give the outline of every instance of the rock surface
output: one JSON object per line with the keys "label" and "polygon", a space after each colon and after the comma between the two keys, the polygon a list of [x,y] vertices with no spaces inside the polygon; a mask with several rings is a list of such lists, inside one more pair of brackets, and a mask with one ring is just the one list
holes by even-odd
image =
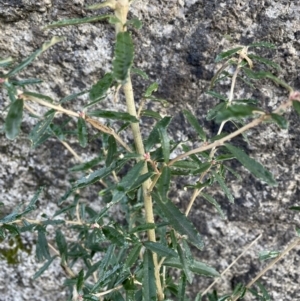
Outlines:
{"label": "rock surface", "polygon": [[[296,89],[300,89],[300,41],[300,4],[296,1],[254,0],[250,1],[236,0],[213,1],[197,0],[159,1],[155,2],[136,0],[129,16],[141,18],[145,24],[141,30],[132,32],[136,47],[135,66],[148,73],[151,80],[161,84],[157,95],[170,101],[171,105],[163,110],[174,117],[170,130],[175,140],[180,137],[191,138],[196,136],[184,120],[180,109],[189,108],[197,114],[200,123],[211,133],[216,134],[218,128],[214,123],[206,121],[204,117],[209,108],[216,104],[216,100],[205,94],[214,73],[217,69],[214,60],[218,52],[241,44],[246,45],[256,41],[267,41],[276,45],[276,50],[263,52],[283,68],[277,75]],[[288,130],[278,130],[274,124],[251,130],[249,147],[240,139],[236,139],[237,143],[243,144],[248,152],[271,170],[279,183],[278,187],[269,187],[256,180],[238,165],[234,165],[243,177],[241,182],[232,177],[230,185],[235,198],[235,204],[230,204],[217,188],[212,192],[227,214],[227,220],[221,220],[211,206],[198,199],[190,216],[205,239],[207,246],[203,252],[197,254],[198,259],[207,262],[222,272],[243,250],[245,246],[262,233],[261,238],[218,283],[219,293],[229,291],[239,282],[247,283],[265,266],[258,261],[258,252],[264,250],[283,250],[295,237],[295,226],[299,225],[299,216],[288,209],[299,202],[300,160],[299,119],[294,112],[287,112],[287,118],[291,124]],[[27,56],[53,35],[65,35],[66,40],[50,49],[22,73],[22,77],[38,77],[44,80],[38,91],[57,99],[89,87],[110,69],[114,36],[112,26],[103,22],[44,31],[40,28],[59,19],[84,17],[91,14],[82,8],[93,1],[74,0],[70,1],[56,0],[18,0],[10,1],[0,0],[0,57],[13,56],[16,60]],[[0,174],[1,200],[6,214],[19,203],[29,201],[39,185],[45,185],[44,197],[40,199],[40,214],[44,213],[50,216],[57,210],[57,197],[63,194],[68,186],[69,175],[67,169],[76,161],[58,141],[51,140],[37,149],[30,149],[30,144],[26,138],[35,121],[27,116],[22,125],[22,134],[15,142],[8,141],[1,133],[0,152],[1,156]],[[31,277],[40,265],[34,262],[34,249],[29,257],[23,250],[18,264],[11,265],[1,258],[0,285],[0,301],[39,300],[65,300],[66,296],[62,285],[64,277],[58,262],[38,280],[32,282]],[[261,279],[273,300],[300,300],[299,283],[299,252],[296,248]],[[278,87],[267,84],[254,91],[252,97],[258,98],[266,109],[274,109],[287,98],[287,93]],[[193,293],[203,290],[213,281],[196,277],[193,284]],[[100,201],[96,190],[86,192],[86,201],[97,207]],[[134,81],[137,102],[146,84],[136,75]],[[178,206],[185,208],[188,202],[189,192],[180,192],[177,196]],[[97,140],[94,145],[84,150],[83,159],[90,158],[100,144]],[[249,92],[244,86],[238,86],[236,94],[243,95]],[[6,95],[2,94],[0,100],[2,109],[8,104]],[[72,107],[81,111],[83,97]],[[125,110],[121,100],[118,104],[105,104]],[[24,244],[32,245],[33,237],[24,238]],[[224,84],[221,89],[224,93],[228,91],[228,85]],[[81,151],[74,142],[73,148]],[[3,125],[3,114],[0,119]]]}

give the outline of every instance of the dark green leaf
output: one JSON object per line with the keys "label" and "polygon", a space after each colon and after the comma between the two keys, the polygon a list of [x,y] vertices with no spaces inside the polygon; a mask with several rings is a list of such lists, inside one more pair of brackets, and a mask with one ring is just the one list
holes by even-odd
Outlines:
{"label": "dark green leaf", "polygon": [[218,55],[217,56],[215,60],[216,63],[221,61],[226,58],[228,58],[237,53],[238,51],[243,49],[243,47],[238,47],[224,52],[222,52]]}
{"label": "dark green leaf", "polygon": [[73,172],[82,171],[88,170],[99,164],[103,159],[102,157],[98,157],[91,160],[78,165],[76,165],[69,169],[69,171]]}
{"label": "dark green leaf", "polygon": [[298,101],[294,100],[293,103],[293,107],[295,111],[296,111],[299,116],[300,116],[300,101]]}
{"label": "dark green leaf", "polygon": [[246,292],[246,288],[245,287],[242,283],[238,283],[235,287],[233,293],[232,292],[232,297],[234,298],[238,297],[238,299],[243,297],[244,296]]}
{"label": "dark green leaf", "polygon": [[4,82],[4,86],[8,93],[9,98],[12,103],[16,101],[17,90],[16,87],[7,80]]}
{"label": "dark green leaf", "polygon": [[200,166],[194,162],[196,161],[180,160],[182,161],[177,161],[171,166],[174,167],[184,169],[193,170],[198,168]]}
{"label": "dark green leaf", "polygon": [[51,110],[51,113],[37,123],[32,130],[29,135],[29,139],[31,140],[32,146],[33,147],[35,147],[41,144],[42,141],[44,141],[45,135],[47,130],[55,116],[55,111]]}
{"label": "dark green leaf", "polygon": [[231,154],[222,154],[218,156],[214,159],[218,162],[223,162],[221,161],[231,160],[235,158],[235,156]]}
{"label": "dark green leaf", "polygon": [[263,300],[265,301],[269,301],[271,300],[270,296],[264,286],[258,281],[257,280],[256,284],[259,288],[263,296]]}
{"label": "dark green leaf", "polygon": [[168,247],[158,242],[147,241],[143,243],[145,247],[153,252],[157,253],[159,256],[164,257],[176,257],[178,256],[176,252]]}
{"label": "dark green leaf", "polygon": [[245,152],[238,148],[226,143],[225,146],[236,158],[242,165],[246,168],[256,177],[260,179],[268,184],[272,186],[276,186],[278,184],[277,183],[273,177],[273,175],[267,170],[258,162],[248,156]]}
{"label": "dark green leaf", "polygon": [[288,208],[291,210],[300,211],[300,206],[293,206]]}
{"label": "dark green leaf", "polygon": [[90,116],[105,118],[118,120],[122,121],[126,121],[134,123],[134,122],[138,122],[138,119],[130,114],[125,112],[109,111],[99,109],[93,111],[87,112],[87,115]]}
{"label": "dark green leaf", "polygon": [[288,125],[289,125],[287,120],[282,116],[277,114],[271,113],[270,115],[273,121],[282,129],[288,129]]}
{"label": "dark green leaf", "polygon": [[177,248],[177,250],[179,257],[182,268],[187,279],[190,284],[192,283],[193,279],[193,274],[191,270],[190,271],[190,266],[191,262],[186,257],[180,245],[178,243]]}
{"label": "dark green leaf", "polygon": [[30,202],[25,210],[31,210],[29,211],[36,209],[36,205],[35,205],[39,197],[41,192],[43,191],[44,187],[45,186],[41,186],[36,192]]}
{"label": "dark green leaf", "polygon": [[46,95],[38,93],[28,91],[24,91],[23,94],[25,96],[27,96],[44,100],[51,103],[53,102],[53,99],[50,97]]}
{"label": "dark green leaf", "polygon": [[81,291],[82,287],[84,283],[84,272],[85,271],[81,270],[78,275],[77,277],[77,281],[76,286],[77,291]]}
{"label": "dark green leaf", "polygon": [[144,95],[145,98],[147,98],[151,96],[154,91],[155,93],[158,89],[158,84],[159,83],[155,82],[151,84],[147,89]]}
{"label": "dark green leaf", "polygon": [[238,119],[247,117],[251,116],[257,111],[261,112],[263,111],[253,106],[238,104],[234,104],[229,106],[228,107],[218,111],[216,115],[216,119],[215,119],[217,123],[220,123],[227,120],[234,119]]}
{"label": "dark green leaf", "polygon": [[201,250],[204,246],[202,239],[200,235],[197,231],[194,226],[188,218],[183,214],[180,211],[170,200],[166,199],[162,199],[161,196],[156,193],[153,194],[156,202],[158,209],[162,212],[169,222],[172,227],[182,235],[186,235],[188,237],[188,241]]}
{"label": "dark green leaf", "polygon": [[150,110],[142,110],[141,115],[146,117],[150,117],[155,119],[160,120],[162,119],[161,115],[157,112]]}
{"label": "dark green leaf", "polygon": [[154,266],[152,253],[150,250],[146,250],[144,254],[144,265],[143,272],[144,270],[143,277],[143,300],[146,301],[155,301],[157,300],[156,295],[156,286],[155,281]]}
{"label": "dark green leaf", "polygon": [[170,182],[171,178],[171,170],[169,167],[165,166],[162,171],[162,173],[159,179],[159,180],[157,188],[162,198],[162,199],[166,199],[169,191]]}
{"label": "dark green leaf", "polygon": [[98,102],[106,97],[107,92],[110,87],[112,86],[113,82],[113,75],[110,73],[106,73],[103,78],[98,81],[97,83],[93,85],[89,93],[89,96],[91,101],[92,102],[85,106],[87,107]]}
{"label": "dark green leaf", "polygon": [[266,260],[275,258],[279,256],[280,254],[280,252],[278,251],[261,251],[259,254],[259,258],[261,261],[265,261]]}
{"label": "dark green leaf", "polygon": [[96,16],[83,18],[67,19],[54,22],[49,25],[48,25],[43,28],[44,30],[47,29],[58,27],[60,27],[72,25],[76,25],[88,23],[97,22],[108,18],[112,16],[110,15],[99,15],[101,16]]}
{"label": "dark green leaf", "polygon": [[206,141],[206,135],[204,131],[201,126],[200,126],[198,121],[196,117],[188,110],[184,110],[183,112],[186,118],[191,125],[196,131],[200,138],[204,141]]}
{"label": "dark green leaf", "polygon": [[267,42],[255,42],[257,43],[253,43],[248,46],[249,48],[254,47],[262,47],[274,49],[275,47],[275,45],[271,43]]}
{"label": "dark green leaf", "polygon": [[109,17],[108,22],[111,24],[115,24],[122,23],[120,19],[115,16],[113,16],[113,15]]}
{"label": "dark green leaf", "polygon": [[178,300],[183,301],[187,300],[186,299],[186,292],[187,278],[185,273],[183,271],[180,276],[180,280],[179,285],[178,294],[177,296]]}
{"label": "dark green leaf", "polygon": [[38,228],[38,238],[36,248],[36,256],[38,261],[42,261],[45,259],[50,259],[50,255],[48,245],[45,234],[45,229],[40,226]]}
{"label": "dark green leaf", "polygon": [[20,130],[20,126],[22,121],[23,109],[24,104],[23,100],[19,99],[18,99],[12,103],[11,104],[7,115],[5,121],[5,129],[6,137],[11,140],[15,139],[18,135]]}
{"label": "dark green leaf", "polygon": [[59,228],[58,230],[57,228],[56,233],[56,237],[55,237],[58,250],[63,261],[67,261],[68,259],[68,250],[67,243],[65,237]]}
{"label": "dark green leaf", "polygon": [[58,102],[61,104],[62,104],[73,100],[80,96],[85,94],[89,92],[89,90],[85,90],[77,93],[74,93],[63,98]]}
{"label": "dark green leaf", "polygon": [[78,138],[80,146],[84,148],[85,147],[87,146],[88,138],[87,128],[85,120],[83,118],[79,117],[77,123],[77,130]]}
{"label": "dark green leaf", "polygon": [[211,196],[203,192],[201,192],[201,195],[210,203],[214,206],[223,219],[225,219],[225,215],[218,202]]}
{"label": "dark green leaf", "polygon": [[143,23],[137,18],[133,18],[125,23],[127,24],[125,25],[131,25],[135,28],[137,29],[141,29],[143,25]]}
{"label": "dark green leaf", "polygon": [[154,229],[156,228],[156,224],[154,223],[145,223],[147,224],[143,224],[135,227],[130,230],[130,233],[134,233],[148,231],[146,230]]}
{"label": "dark green leaf", "polygon": [[144,174],[143,174],[138,177],[137,179],[129,189],[129,191],[135,190],[135,189],[139,188],[142,184],[143,183],[155,174],[154,172],[149,172]]}
{"label": "dark green leaf", "polygon": [[123,246],[125,244],[125,240],[124,235],[114,228],[109,226],[105,226],[101,228],[103,229],[102,230],[107,239],[108,239],[113,243],[119,246]]}
{"label": "dark green leaf", "polygon": [[142,78],[147,80],[149,78],[147,74],[148,73],[146,73],[143,71],[141,69],[132,67],[131,70],[131,72],[137,74],[141,76]]}
{"label": "dark green leaf", "polygon": [[129,71],[133,61],[134,51],[133,43],[132,40],[131,36],[129,32],[120,32],[117,36],[117,41],[116,41],[114,57],[113,64],[113,74],[115,79],[121,82],[125,82],[127,78],[128,74]]}
{"label": "dark green leaf", "polygon": [[135,264],[136,264],[139,257],[141,248],[142,248],[142,244],[135,244],[131,251],[129,253],[127,258],[125,262],[125,266],[128,268],[130,268]]}
{"label": "dark green leaf", "polygon": [[105,163],[106,166],[108,166],[112,163],[115,158],[117,154],[117,144],[115,138],[113,136],[109,136],[108,141],[108,146],[106,158]]}
{"label": "dark green leaf", "polygon": [[205,172],[210,168],[212,163],[210,162],[205,162],[201,164],[200,167],[199,167],[195,170],[192,171],[192,174],[196,175],[201,174]]}
{"label": "dark green leaf", "polygon": [[281,70],[280,66],[272,61],[262,57],[252,54],[248,54],[248,57],[253,60],[256,60],[263,63],[268,66],[270,66],[278,70]]}
{"label": "dark green leaf", "polygon": [[53,256],[34,274],[33,279],[34,280],[38,278],[42,274],[46,271],[53,261],[57,256]]}
{"label": "dark green leaf", "polygon": [[15,236],[20,235],[19,228],[16,226],[14,225],[4,224],[1,226],[3,230],[4,229],[5,229],[9,231],[10,235]]}
{"label": "dark green leaf", "polygon": [[241,182],[242,178],[239,173],[236,172],[236,171],[229,167],[225,165],[223,166],[231,173],[239,180],[240,180]]}
{"label": "dark green leaf", "polygon": [[226,101],[229,99],[224,96],[214,91],[207,91],[206,94],[208,94],[216,98],[226,102]]}
{"label": "dark green leaf", "polygon": [[222,102],[220,103],[210,110],[209,111],[206,118],[208,121],[214,119],[219,111],[226,109],[226,103],[224,102]]}
{"label": "dark green leaf", "polygon": [[213,171],[213,174],[215,178],[221,187],[221,188],[224,192],[228,199],[231,203],[234,203],[234,198],[231,193],[229,189],[225,183],[223,177],[216,172]]}
{"label": "dark green leaf", "polygon": [[35,84],[42,83],[43,81],[39,79],[31,78],[30,79],[20,80],[12,80],[10,81],[13,85],[20,86],[30,85]]}
{"label": "dark green leaf", "polygon": [[12,70],[5,76],[10,77],[12,77],[13,76],[22,70],[26,67],[37,57],[43,52],[45,51],[50,47],[54,45],[59,42],[63,41],[65,39],[62,37],[53,37],[51,40],[44,43],[41,48],[36,51],[31,55],[24,60],[16,67]]}

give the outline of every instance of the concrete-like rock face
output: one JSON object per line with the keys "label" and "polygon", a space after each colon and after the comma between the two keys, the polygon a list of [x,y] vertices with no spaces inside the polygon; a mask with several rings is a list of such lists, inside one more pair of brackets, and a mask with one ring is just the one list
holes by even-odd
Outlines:
{"label": "concrete-like rock face", "polygon": [[[211,135],[217,132],[219,126],[205,119],[206,112],[218,101],[205,94],[210,81],[218,67],[214,62],[216,55],[223,50],[256,42],[266,41],[277,45],[275,50],[259,50],[263,55],[279,64],[282,70],[274,73],[296,89],[300,89],[300,22],[300,4],[296,1],[231,0],[217,1],[194,0],[164,1],[146,1],[138,0],[134,3],[129,17],[137,17],[144,21],[144,27],[139,31],[134,30],[133,35],[136,51],[135,66],[147,72],[152,82],[156,81],[161,85],[157,95],[170,101],[170,107],[162,109],[164,113],[175,116],[169,130],[174,139],[195,139],[195,135],[184,119],[180,109],[189,108],[197,114],[199,121]],[[262,237],[215,286],[222,292],[229,291],[239,282],[248,283],[265,265],[258,261],[258,252],[264,250],[283,250],[295,236],[295,227],[299,222],[299,214],[295,214],[288,209],[299,202],[300,160],[299,117],[292,111],[285,114],[290,123],[289,130],[280,130],[274,125],[268,124],[249,131],[249,146],[240,137],[234,140],[269,169],[278,181],[278,187],[269,187],[254,178],[234,161],[231,165],[243,176],[242,182],[228,176],[227,182],[235,197],[235,204],[230,204],[218,187],[210,191],[220,203],[227,215],[227,220],[221,220],[213,208],[202,199],[198,198],[190,216],[207,243],[204,251],[196,254],[197,258],[210,264],[221,272],[242,252],[246,245],[261,233]],[[30,54],[54,35],[65,36],[66,40],[51,48],[20,74],[20,78],[32,77],[44,79],[44,83],[31,89],[48,95],[58,100],[65,96],[88,88],[110,69],[112,58],[114,35],[113,26],[104,22],[42,31],[41,27],[59,19],[84,17],[93,14],[84,10],[84,6],[94,2],[79,0],[66,1],[60,0],[20,0],[10,1],[0,0],[0,57],[11,56],[18,60]],[[67,170],[76,161],[60,142],[51,139],[38,149],[30,149],[30,142],[25,138],[37,121],[26,114],[22,127],[22,132],[16,141],[9,141],[1,133],[0,152],[0,199],[4,204],[5,214],[21,202],[27,202],[32,197],[38,186],[45,185],[45,191],[39,202],[39,216],[44,213],[50,216],[57,210],[57,200],[69,186],[70,175]],[[34,249],[29,257],[24,250],[17,265],[11,265],[1,256],[0,287],[0,300],[66,300],[62,285],[64,276],[58,261],[38,280],[32,282],[31,277],[42,264],[34,264]],[[260,280],[268,289],[272,300],[300,300],[297,250],[293,250]],[[287,92],[265,80],[254,90],[240,83],[236,86],[236,95],[257,98],[265,110],[272,110],[288,97]],[[94,155],[102,142],[96,139],[87,149],[81,149],[75,142],[71,144],[85,160]],[[84,191],[83,200],[90,203],[96,208],[102,205],[96,188]],[[186,208],[191,193],[177,191],[171,194],[179,207]],[[213,280],[195,278],[191,294],[203,291]],[[134,75],[133,80],[136,91],[136,102],[149,83]],[[121,99],[117,104],[104,102],[103,107],[125,110]],[[77,111],[82,109],[84,97],[68,105]],[[24,236],[22,244],[32,246],[35,238]],[[3,92],[0,99],[2,109],[10,102]],[[230,90],[227,82],[218,87],[224,94]],[[39,107],[33,107],[40,114],[46,110]],[[228,126],[224,130],[233,131],[233,127]],[[182,181],[176,187],[183,187]],[[0,119],[3,125],[3,114]]]}

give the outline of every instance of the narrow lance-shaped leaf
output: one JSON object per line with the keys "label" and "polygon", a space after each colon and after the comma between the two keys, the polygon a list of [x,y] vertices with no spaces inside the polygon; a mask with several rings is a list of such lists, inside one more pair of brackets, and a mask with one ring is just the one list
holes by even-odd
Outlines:
{"label": "narrow lance-shaped leaf", "polygon": [[89,116],[99,117],[104,118],[118,120],[122,121],[126,121],[134,123],[134,122],[138,122],[138,119],[134,116],[130,115],[130,114],[125,112],[121,112],[105,110],[97,109],[99,110],[89,111],[86,114]]}
{"label": "narrow lance-shaped leaf", "polygon": [[227,143],[226,142],[225,146],[236,158],[239,162],[255,176],[268,184],[272,186],[276,186],[278,184],[277,183],[273,177],[273,175],[267,170],[258,162],[251,158],[242,150],[238,148]]}
{"label": "narrow lance-shaped leaf", "polygon": [[57,229],[56,232],[56,237],[55,237],[58,250],[63,261],[67,261],[68,257],[67,251],[68,253],[67,243],[65,238],[63,234],[60,229]]}
{"label": "narrow lance-shaped leaf", "polygon": [[225,219],[225,215],[221,207],[217,201],[211,196],[203,192],[201,192],[201,195],[210,203],[214,206],[223,219]]}
{"label": "narrow lance-shaped leaf", "polygon": [[231,193],[229,189],[225,183],[224,180],[221,175],[220,175],[216,172],[213,171],[213,174],[215,178],[221,187],[227,197],[231,203],[234,203],[234,198]]}
{"label": "narrow lance-shaped leaf", "polygon": [[10,106],[8,113],[5,120],[5,129],[6,137],[11,140],[15,139],[18,135],[20,130],[20,126],[22,121],[23,109],[24,104],[23,100],[19,99],[15,100]]}
{"label": "narrow lance-shaped leaf", "polygon": [[287,129],[288,127],[288,122],[283,116],[276,114],[273,113],[269,115],[271,116],[271,117],[274,122],[282,129]]}
{"label": "narrow lance-shaped leaf", "polygon": [[293,103],[293,107],[297,114],[300,116],[300,101],[298,101],[294,100]]}
{"label": "narrow lance-shaped leaf", "polygon": [[40,276],[46,271],[53,261],[57,256],[56,255],[52,257],[34,274],[33,279],[34,280],[38,278]]}
{"label": "narrow lance-shaped leaf", "polygon": [[38,261],[42,261],[45,259],[50,259],[50,255],[47,240],[45,234],[45,232],[46,230],[40,226],[38,228],[38,238],[36,248],[36,256]]}
{"label": "narrow lance-shaped leaf", "polygon": [[137,261],[140,254],[140,251],[142,247],[142,244],[136,244],[129,253],[127,258],[125,262],[125,266],[128,268],[131,268]]}
{"label": "narrow lance-shaped leaf", "polygon": [[167,198],[167,194],[169,190],[170,183],[171,177],[171,170],[169,167],[165,166],[163,169],[162,173],[159,179],[158,186],[158,190],[162,198],[165,199]]}
{"label": "narrow lance-shaped leaf", "polygon": [[206,135],[204,131],[200,125],[196,117],[188,110],[184,110],[183,112],[185,116],[188,121],[196,131],[200,138],[204,141],[206,141]]}
{"label": "narrow lance-shaped leaf", "polygon": [[228,58],[235,54],[240,50],[244,48],[242,47],[238,47],[224,52],[222,52],[218,55],[217,56],[215,60],[215,62],[219,62],[224,59],[227,58]]}
{"label": "narrow lance-shaped leaf", "polygon": [[131,36],[129,32],[120,32],[117,36],[117,41],[116,41],[113,65],[113,74],[116,80],[120,81],[122,83],[126,81],[128,74],[130,68],[133,62],[134,53],[134,49],[132,40]]}
{"label": "narrow lance-shaped leaf", "polygon": [[156,301],[156,288],[155,281],[154,266],[152,253],[150,250],[146,250],[144,254],[144,263],[143,261],[144,266],[143,271],[144,269],[143,278],[143,300],[146,301]]}
{"label": "narrow lance-shaped leaf", "polygon": [[117,144],[115,138],[112,136],[111,135],[108,139],[108,146],[106,158],[105,162],[106,166],[109,166],[113,161],[117,153]]}
{"label": "narrow lance-shaped leaf", "polygon": [[191,284],[193,280],[193,274],[191,270],[190,269],[190,263],[187,258],[186,258],[184,253],[180,245],[178,243],[177,248],[177,250],[182,267],[185,275],[189,283]]}
{"label": "narrow lance-shaped leaf", "polygon": [[82,289],[84,282],[84,272],[85,271],[81,270],[78,275],[77,277],[77,281],[76,285],[77,291],[80,291]]}
{"label": "narrow lance-shaped leaf", "polygon": [[176,257],[178,256],[176,252],[173,250],[162,244],[158,242],[147,241],[143,243],[145,247],[153,252],[157,253],[159,256],[164,257]]}
{"label": "narrow lance-shaped leaf", "polygon": [[13,58],[11,57],[9,57],[4,59],[0,58],[0,67],[5,67],[9,65],[13,62]]}
{"label": "narrow lance-shaped leaf", "polygon": [[191,221],[182,213],[180,211],[170,200],[166,199],[162,199],[160,195],[156,193],[153,193],[153,196],[156,202],[158,208],[163,214],[167,219],[172,227],[182,235],[186,235],[188,237],[188,241],[201,250],[204,246],[203,240],[198,232],[195,228]]}
{"label": "narrow lance-shaped leaf", "polygon": [[16,67],[7,74],[6,77],[11,77],[13,76],[22,70],[28,65],[37,57],[43,52],[47,50],[50,47],[54,45],[59,42],[63,41],[65,39],[62,37],[53,37],[51,40],[44,43],[41,48],[34,52],[34,53],[24,60]]}
{"label": "narrow lance-shaped leaf", "polygon": [[86,123],[84,119],[80,117],[79,116],[77,123],[77,130],[79,143],[83,148],[86,147],[88,140],[88,136]]}
{"label": "narrow lance-shaped leaf", "polygon": [[31,97],[29,96],[31,96],[35,98],[36,98],[47,101],[51,103],[53,102],[53,99],[50,97],[46,95],[34,92],[26,91],[25,92],[24,90],[23,95]]}
{"label": "narrow lance-shaped leaf", "polygon": [[62,27],[72,25],[76,25],[95,22],[106,19],[110,17],[110,15],[99,15],[101,16],[96,16],[83,18],[67,19],[62,20],[55,22],[52,23],[44,27],[43,29],[48,29],[58,27]]}

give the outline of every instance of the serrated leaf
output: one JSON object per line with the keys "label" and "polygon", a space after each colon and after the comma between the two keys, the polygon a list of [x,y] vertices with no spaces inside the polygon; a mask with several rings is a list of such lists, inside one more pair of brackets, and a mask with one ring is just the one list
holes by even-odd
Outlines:
{"label": "serrated leaf", "polygon": [[300,101],[293,100],[295,101],[291,102],[293,103],[293,107],[297,114],[300,116]]}
{"label": "serrated leaf", "polygon": [[110,240],[113,243],[119,246],[123,246],[125,244],[125,240],[124,235],[114,228],[109,226],[105,226],[101,228],[106,238]]}
{"label": "serrated leaf", "polygon": [[239,47],[226,51],[222,52],[219,54],[217,56],[215,60],[216,63],[221,61],[226,58],[228,58],[237,53],[238,51],[243,49],[243,47]]}
{"label": "serrated leaf", "polygon": [[31,96],[35,98],[41,99],[51,103],[53,102],[53,99],[50,97],[46,95],[34,92],[26,91],[24,91],[23,94],[25,96]]}
{"label": "serrated leaf", "polygon": [[128,73],[133,62],[134,53],[134,49],[132,40],[131,36],[129,32],[120,32],[117,36],[114,55],[113,66],[113,74],[115,79],[123,83],[125,82],[128,76]]}
{"label": "serrated leaf", "polygon": [[158,242],[147,241],[143,243],[146,248],[147,249],[148,249],[162,257],[177,257],[178,255],[174,250]]}
{"label": "serrated leaf", "polygon": [[270,115],[273,121],[282,129],[288,129],[288,125],[289,125],[288,121],[282,116],[277,114],[271,113]]}
{"label": "serrated leaf", "polygon": [[216,115],[215,122],[220,123],[227,120],[244,118],[252,116],[256,111],[263,112],[263,111],[255,107],[247,105],[237,104],[233,104],[228,106],[228,107],[218,111]]}
{"label": "serrated leaf", "polygon": [[136,263],[139,257],[141,248],[142,248],[142,244],[135,244],[131,251],[129,253],[127,258],[125,262],[125,267],[130,268]]}
{"label": "serrated leaf", "polygon": [[110,15],[99,15],[101,16],[97,16],[82,18],[66,19],[55,22],[52,23],[42,28],[45,29],[43,30],[57,27],[62,27],[72,25],[76,25],[88,23],[96,22],[107,19],[108,18],[112,16]]}
{"label": "serrated leaf", "polygon": [[115,138],[113,136],[109,136],[108,141],[107,155],[106,156],[105,165],[108,166],[112,163],[117,154],[117,144]]}
{"label": "serrated leaf", "polygon": [[34,274],[33,279],[34,280],[36,279],[44,273],[49,267],[53,261],[57,256],[56,255],[52,257]]}
{"label": "serrated leaf", "polygon": [[84,148],[87,146],[88,138],[87,128],[85,120],[83,118],[79,117],[77,121],[77,133],[80,146]]}
{"label": "serrated leaf", "polygon": [[135,182],[130,186],[129,191],[132,191],[140,187],[142,184],[143,183],[155,174],[154,172],[150,172],[143,174],[139,176]]}
{"label": "serrated leaf", "polygon": [[200,138],[204,141],[206,141],[206,135],[204,131],[200,125],[196,117],[188,110],[184,110],[183,112],[186,118],[191,125],[196,131]]}
{"label": "serrated leaf", "polygon": [[141,29],[143,25],[142,21],[137,18],[132,18],[132,19],[127,21],[126,24],[127,25],[131,25],[135,28],[137,29]]}
{"label": "serrated leaf", "polygon": [[220,102],[222,103],[217,104],[215,107],[210,110],[209,111],[206,117],[206,118],[208,121],[214,119],[219,111],[220,111],[226,108],[226,103],[224,102]]}
{"label": "serrated leaf", "polygon": [[131,70],[132,73],[140,75],[143,79],[147,80],[149,78],[147,74],[147,73],[142,70],[141,69],[132,67]]}
{"label": "serrated leaf", "polygon": [[145,223],[147,224],[143,224],[135,227],[131,229],[129,233],[134,233],[147,231],[151,229],[155,229],[156,228],[156,224],[154,223]]}
{"label": "serrated leaf", "polygon": [[113,75],[110,73],[106,73],[103,77],[103,78],[99,80],[96,84],[93,85],[89,93],[89,97],[91,101],[92,102],[88,104],[84,107],[88,107],[97,103],[101,100],[105,98],[107,94],[108,89],[112,86],[113,82]]}
{"label": "serrated leaf", "polygon": [[57,228],[55,238],[59,253],[60,253],[60,257],[61,257],[63,261],[67,261],[68,259],[68,248],[67,243],[65,237],[59,228],[58,230]]}
{"label": "serrated leaf", "polygon": [[235,156],[231,154],[222,154],[218,156],[214,159],[218,162],[223,162],[221,161],[231,160],[235,158]]}
{"label": "serrated leaf", "polygon": [[211,196],[203,192],[201,192],[201,195],[210,203],[214,206],[223,219],[225,219],[226,218],[224,213],[221,207],[217,201]]}
{"label": "serrated leaf", "polygon": [[155,93],[158,89],[158,84],[159,83],[155,82],[151,84],[147,89],[144,95],[145,98],[147,98],[151,96],[154,91]]}
{"label": "serrated leaf", "polygon": [[234,203],[234,198],[231,193],[229,189],[225,183],[224,180],[221,175],[220,175],[216,172],[212,171],[214,172],[212,172],[215,178],[219,184],[221,188],[224,192],[228,199],[231,203]]}
{"label": "serrated leaf", "polygon": [[157,188],[162,198],[165,199],[167,198],[167,195],[169,191],[170,182],[171,178],[171,170],[169,167],[165,166],[162,171],[162,173],[159,179],[158,185]]}
{"label": "serrated leaf", "polygon": [[256,60],[263,63],[268,66],[270,66],[278,70],[281,70],[280,66],[272,61],[262,57],[252,54],[248,54],[248,57],[253,60]]}
{"label": "serrated leaf", "polygon": [[22,121],[23,109],[24,104],[23,100],[19,99],[10,104],[9,110],[5,120],[5,129],[6,137],[11,140],[14,140],[18,135],[20,130],[20,126]]}
{"label": "serrated leaf", "polygon": [[130,115],[129,113],[123,112],[111,111],[98,109],[98,110],[91,111],[87,112],[87,115],[90,116],[105,118],[109,119],[113,119],[117,120],[130,122],[134,123],[138,122],[138,119],[134,116]]}
{"label": "serrated leaf", "polygon": [[38,261],[42,261],[45,259],[50,259],[50,255],[47,240],[45,235],[45,231],[46,231],[43,227],[39,226],[38,227],[38,238],[36,246],[36,256]]}
{"label": "serrated leaf", "polygon": [[53,37],[51,40],[44,43],[41,48],[36,51],[31,55],[24,60],[16,67],[7,74],[6,73],[6,77],[11,77],[13,76],[22,70],[26,67],[37,57],[43,52],[47,50],[50,47],[54,45],[59,42],[63,41],[65,39],[62,37]]}
{"label": "serrated leaf", "polygon": [[155,301],[157,300],[156,295],[156,286],[155,282],[154,265],[153,260],[152,253],[150,250],[146,250],[144,254],[143,269],[143,300],[146,301]]}
{"label": "serrated leaf", "polygon": [[199,167],[195,170],[192,170],[192,174],[195,175],[201,174],[205,172],[210,168],[212,163],[210,162],[206,162],[202,163],[200,166],[196,166]]}
{"label": "serrated leaf", "polygon": [[197,231],[192,223],[170,200],[166,199],[162,199],[161,196],[156,193],[153,193],[157,206],[160,211],[167,219],[172,227],[182,235],[186,235],[188,237],[188,241],[201,250],[204,246],[203,240],[200,235]]}
{"label": "serrated leaf", "polygon": [[[34,127],[28,136],[31,141],[33,149],[35,147],[36,147],[41,144],[42,140],[44,143],[45,139],[46,138],[51,136],[45,132],[47,131],[47,130],[55,116],[55,111],[51,109],[51,113],[47,115],[44,119],[40,120]],[[46,137],[45,138],[45,133],[48,136]]]}
{"label": "serrated leaf", "polygon": [[251,158],[242,150],[229,144],[225,143],[224,146],[235,156],[238,161],[256,177],[260,179],[268,184],[272,186],[276,186],[278,184],[277,183],[273,177],[273,175],[267,170],[258,162]]}

